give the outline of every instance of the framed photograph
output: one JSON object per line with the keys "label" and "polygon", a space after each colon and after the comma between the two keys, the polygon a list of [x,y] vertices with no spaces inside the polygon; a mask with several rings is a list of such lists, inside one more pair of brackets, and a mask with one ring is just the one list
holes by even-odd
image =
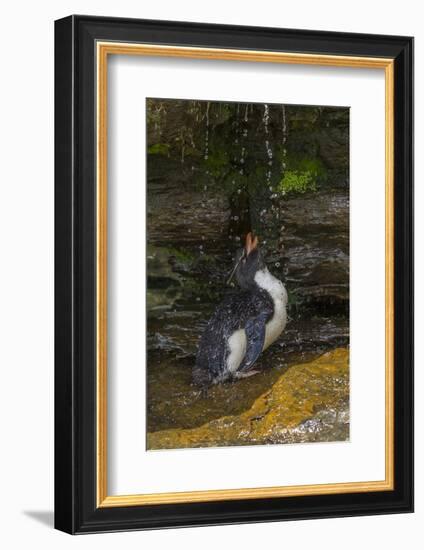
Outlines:
{"label": "framed photograph", "polygon": [[55,527],[71,534],[126,530],[406,512],[413,511],[413,203],[413,38],[406,37],[72,16],[55,23]]}

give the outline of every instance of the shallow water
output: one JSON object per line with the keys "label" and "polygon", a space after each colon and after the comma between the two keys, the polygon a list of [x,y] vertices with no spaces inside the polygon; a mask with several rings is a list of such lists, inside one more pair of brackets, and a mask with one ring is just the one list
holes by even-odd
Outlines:
{"label": "shallow water", "polygon": [[349,394],[348,351],[342,347],[320,355],[315,352],[289,353],[284,355],[278,347],[264,353],[258,364],[261,372],[249,378],[211,387],[206,394],[201,394],[191,383],[189,358],[172,361],[169,365],[164,360],[149,372],[148,387],[152,397],[149,401],[149,428],[147,440],[149,449],[218,446],[326,441],[346,441],[349,436]]}
{"label": "shallow water", "polygon": [[314,353],[290,354],[283,359],[279,353],[269,351],[256,365],[263,370],[256,375],[233,383],[220,384],[210,388],[205,396],[201,395],[196,387],[191,384],[191,369],[194,358],[176,359],[169,354],[158,352],[149,355],[148,390],[149,395],[148,402],[148,428],[149,432],[172,428],[192,428],[206,423],[222,416],[239,414],[250,407],[256,398],[272,385],[285,370],[300,360],[314,357]]}
{"label": "shallow water", "polygon": [[148,431],[152,432],[173,428],[192,428],[226,415],[236,415],[248,409],[259,396],[272,386],[275,381],[288,369],[293,365],[314,360],[330,349],[346,344],[348,340],[348,330],[347,321],[344,316],[299,318],[290,320],[286,329],[280,339],[261,355],[257,363],[260,374],[232,383],[220,384],[209,389],[206,397],[199,395],[198,389],[192,384],[191,371],[194,364],[198,340],[209,314],[210,307],[199,306],[197,310],[161,311],[149,320],[149,344],[147,378],[148,400]]}

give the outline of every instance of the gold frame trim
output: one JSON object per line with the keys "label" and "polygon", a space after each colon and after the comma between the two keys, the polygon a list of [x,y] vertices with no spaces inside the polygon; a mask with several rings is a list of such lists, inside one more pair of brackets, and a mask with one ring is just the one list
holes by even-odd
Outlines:
{"label": "gold frame trim", "polygon": [[[394,484],[394,183],[394,59],[380,58],[273,52],[246,50],[169,46],[130,43],[97,41],[96,45],[97,61],[97,244],[97,339],[96,343],[97,379],[97,507],[111,507],[229,500],[349,493],[394,490]],[[385,181],[386,187],[385,200],[386,232],[385,243],[386,311],[385,315],[386,333],[385,418],[386,422],[385,439],[385,480],[377,481],[253,488],[109,496],[107,492],[107,65],[108,55],[140,55],[256,62],[381,69],[385,70],[385,117],[386,133]]]}

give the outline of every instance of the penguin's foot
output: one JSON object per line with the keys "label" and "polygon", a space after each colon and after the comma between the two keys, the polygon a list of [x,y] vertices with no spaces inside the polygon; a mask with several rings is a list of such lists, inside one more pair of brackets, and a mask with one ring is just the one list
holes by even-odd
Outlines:
{"label": "penguin's foot", "polygon": [[234,376],[236,377],[234,378],[241,379],[246,378],[254,375],[260,372],[259,370],[248,370],[250,371],[242,372],[236,372]]}
{"label": "penguin's foot", "polygon": [[204,399],[208,397],[208,388],[206,387],[202,387],[204,388],[201,388],[195,392],[194,393],[194,400],[196,401],[199,399]]}

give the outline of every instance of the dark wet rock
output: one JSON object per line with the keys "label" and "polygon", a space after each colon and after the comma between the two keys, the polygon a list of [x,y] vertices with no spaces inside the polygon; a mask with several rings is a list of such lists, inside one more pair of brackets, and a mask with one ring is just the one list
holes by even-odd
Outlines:
{"label": "dark wet rock", "polygon": [[347,303],[349,296],[349,200],[345,192],[334,192],[323,191],[307,196],[292,198],[285,201],[282,207],[282,216],[284,224],[281,234],[281,241],[283,245],[283,250],[286,281],[294,294],[308,302],[314,302],[331,304],[338,303]]}
{"label": "dark wet rock", "polygon": [[175,246],[179,247],[186,246],[200,254],[205,242],[209,243],[209,250],[218,250],[222,247],[210,247],[211,243],[219,243],[225,233],[229,215],[229,206],[224,195],[198,188],[195,182],[189,180],[183,185],[178,184],[175,180],[166,177],[162,179],[148,182],[149,194],[147,219],[149,244],[167,247]]}

